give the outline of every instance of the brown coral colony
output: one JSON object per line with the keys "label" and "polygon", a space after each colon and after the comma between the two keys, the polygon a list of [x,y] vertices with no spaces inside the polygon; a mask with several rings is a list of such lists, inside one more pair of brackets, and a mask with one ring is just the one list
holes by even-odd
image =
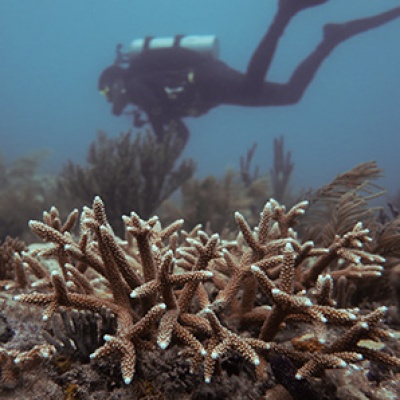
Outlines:
{"label": "brown coral colony", "polygon": [[[174,344],[185,349],[192,371],[203,371],[204,380],[209,383],[217,372],[222,356],[228,352],[234,352],[254,366],[260,379],[264,376],[266,365],[273,355],[284,355],[297,366],[297,380],[320,375],[325,369],[342,368],[365,359],[399,367],[400,359],[369,343],[379,344],[391,339],[391,332],[381,326],[388,308],[382,306],[371,312],[342,306],[333,295],[342,279],[364,281],[379,279],[385,258],[369,251],[371,238],[361,222],[356,222],[350,231],[335,237],[327,247],[318,247],[310,241],[301,242],[294,228],[298,219],[307,212],[308,203],[303,201],[288,209],[272,199],[264,206],[257,226],[251,227],[241,213],[237,212],[235,218],[240,231],[235,241],[228,241],[216,235],[210,235],[198,228],[188,233],[182,229],[183,220],[176,221],[163,229],[157,217],[144,221],[135,213],[124,217],[125,235],[123,239],[115,235],[107,219],[105,206],[100,197],[95,197],[92,208],[85,207],[80,215],[80,233],[76,236],[70,232],[79,215],[74,210],[63,225],[55,208],[44,214],[44,221],[30,221],[30,229],[47,244],[39,250],[25,251],[16,256],[26,275],[26,285],[41,291],[14,296],[17,301],[44,307],[43,321],[62,310],[87,310],[98,313],[108,310],[116,319],[115,329],[104,336],[104,341],[90,356],[93,360],[118,354],[123,381],[129,385],[135,376],[139,351],[148,352],[157,345],[162,350]],[[1,377],[14,376],[16,368],[24,369],[55,352],[54,346],[48,345],[23,353],[2,351]],[[288,327],[293,323],[304,324],[307,342],[300,343]],[[293,347],[280,343],[279,337],[284,332],[292,337]],[[54,258],[58,263],[50,270],[43,258]]]}

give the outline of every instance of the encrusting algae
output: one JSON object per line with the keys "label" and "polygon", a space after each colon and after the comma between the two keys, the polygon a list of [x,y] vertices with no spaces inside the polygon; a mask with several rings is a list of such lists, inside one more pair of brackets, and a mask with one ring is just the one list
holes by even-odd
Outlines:
{"label": "encrusting algae", "polygon": [[[393,332],[384,324],[388,307],[380,306],[372,310],[350,307],[338,307],[337,291],[338,281],[344,277],[351,282],[379,281],[383,271],[384,257],[369,251],[372,238],[361,222],[355,222],[350,230],[334,237],[326,247],[318,247],[311,241],[301,242],[294,228],[299,218],[306,213],[308,202],[302,201],[288,209],[272,199],[264,206],[257,226],[251,228],[241,213],[234,213],[239,232],[235,240],[225,240],[217,234],[208,234],[198,226],[188,233],[182,229],[183,220],[178,220],[163,228],[157,216],[144,221],[135,212],[123,217],[125,238],[117,237],[107,219],[105,206],[100,197],[95,197],[92,208],[84,207],[81,213],[74,209],[63,224],[56,208],[44,213],[43,221],[29,221],[30,229],[47,244],[41,247],[16,253],[14,263],[22,273],[18,273],[12,289],[22,288],[23,292],[14,297],[14,301],[43,307],[42,318],[49,344],[42,343],[27,351],[1,349],[1,384],[5,387],[17,387],[19,374],[55,354],[60,355],[66,347],[58,342],[65,342],[78,330],[73,324],[85,323],[93,340],[82,351],[89,354],[91,362],[118,361],[122,381],[128,386],[142,379],[142,365],[147,354],[179,346],[193,375],[202,375],[203,381],[211,385],[223,374],[227,357],[240,357],[261,383],[269,373],[269,362],[278,356],[295,366],[294,380],[300,381],[324,374],[325,370],[349,368],[364,361],[383,364],[395,369],[400,368],[400,359],[388,350],[386,344],[394,340]],[[66,312],[79,312],[97,315],[112,314],[113,323],[104,322],[108,327],[106,333],[96,321],[76,316],[66,317]],[[61,312],[66,333],[61,334],[48,327],[55,315]],[[79,348],[79,334],[70,339],[73,348]],[[73,233],[73,227],[79,219],[79,234]],[[23,274],[24,285],[18,281]]]}

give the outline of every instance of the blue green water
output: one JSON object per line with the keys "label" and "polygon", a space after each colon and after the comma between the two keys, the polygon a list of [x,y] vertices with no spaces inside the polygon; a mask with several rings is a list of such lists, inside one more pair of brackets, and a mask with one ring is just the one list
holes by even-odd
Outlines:
{"label": "blue green water", "polygon": [[[271,0],[0,0],[0,124],[1,152],[10,160],[36,149],[47,148],[50,152],[45,168],[56,171],[69,159],[83,163],[89,143],[94,140],[96,131],[101,128],[113,136],[132,127],[128,117],[115,117],[111,115],[109,106],[97,92],[97,80],[101,70],[113,62],[115,43],[128,44],[133,38],[147,35],[168,36],[178,33],[193,34],[217,34],[221,44],[221,59],[233,67],[243,71],[252,52],[272,20],[277,2]],[[400,19],[377,29],[358,36],[339,46],[323,65],[300,103],[291,107],[247,108],[222,106],[199,118],[187,119],[192,135],[185,153],[196,160],[199,177],[207,174],[222,175],[229,166],[238,167],[238,159],[253,142],[258,142],[256,161],[264,172],[271,167],[273,137],[285,134],[287,148],[292,149],[295,165],[294,186],[320,186],[337,175],[363,161],[376,160],[386,173],[383,185],[394,191],[399,187],[400,115]],[[297,64],[313,50],[321,38],[323,25],[328,22],[338,22],[375,14],[400,5],[400,1],[352,0],[331,0],[325,5],[304,11],[295,18],[283,37],[268,80],[285,82]]]}

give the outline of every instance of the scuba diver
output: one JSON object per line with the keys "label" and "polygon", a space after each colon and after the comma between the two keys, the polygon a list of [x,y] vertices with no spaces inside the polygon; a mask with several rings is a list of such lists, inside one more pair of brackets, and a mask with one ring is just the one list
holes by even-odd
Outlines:
{"label": "scuba diver", "polygon": [[324,25],[323,40],[316,48],[295,70],[286,84],[264,81],[274,56],[278,43],[291,19],[301,10],[325,3],[329,0],[279,0],[277,12],[270,26],[250,59],[246,73],[242,73],[233,69],[209,54],[183,47],[182,42],[184,36],[178,35],[170,47],[152,48],[152,37],[145,38],[141,49],[133,57],[121,52],[121,46],[117,45],[117,58],[114,64],[103,71],[99,79],[98,88],[112,105],[113,115],[121,115],[127,105],[132,104],[138,107],[133,113],[135,126],[140,127],[149,122],[160,142],[172,124],[186,142],[190,133],[181,118],[191,116],[199,116],[220,105],[255,106],[269,106],[292,105],[299,101],[322,63],[337,45],[353,36],[377,27],[400,17],[400,6],[380,14],[344,23]]}

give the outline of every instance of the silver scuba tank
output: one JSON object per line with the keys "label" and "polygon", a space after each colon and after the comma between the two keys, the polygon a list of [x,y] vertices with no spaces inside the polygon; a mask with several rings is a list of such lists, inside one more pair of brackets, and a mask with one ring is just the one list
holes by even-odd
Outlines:
{"label": "silver scuba tank", "polygon": [[135,39],[129,45],[127,53],[128,53],[129,57],[134,57],[143,51],[155,49],[162,49],[176,47],[180,47],[189,49],[211,57],[217,59],[219,55],[219,43],[218,38],[214,35],[177,35],[173,37],[150,37]]}

